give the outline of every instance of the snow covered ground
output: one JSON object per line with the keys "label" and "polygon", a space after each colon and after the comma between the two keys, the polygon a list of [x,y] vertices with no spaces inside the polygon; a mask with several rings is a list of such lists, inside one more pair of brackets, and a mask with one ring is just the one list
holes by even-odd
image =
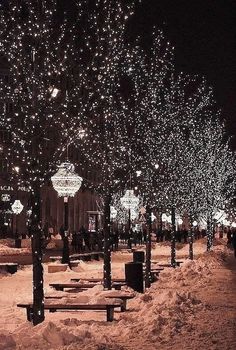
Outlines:
{"label": "snow covered ground", "polygon": [[[46,350],[85,350],[172,350],[202,349],[207,350],[236,350],[236,260],[230,250],[226,248],[226,241],[217,239],[213,252],[204,253],[206,245],[204,240],[198,240],[195,245],[195,254],[196,258],[193,262],[186,259],[180,268],[173,269],[167,268],[161,273],[158,281],[154,283],[144,294],[137,293],[134,299],[128,301],[128,312],[115,311],[115,321],[110,323],[105,321],[105,312],[61,312],[51,313],[45,312],[45,321],[40,325],[33,327],[31,323],[26,321],[26,310],[16,307],[16,303],[30,301],[32,297],[32,268],[28,266],[23,267],[14,275],[0,273],[0,350]],[[59,273],[48,273],[47,263],[44,267],[44,277],[45,295],[62,295],[64,302],[75,300],[75,293],[57,292],[49,287],[49,283],[68,281],[74,277],[95,277],[102,276],[102,261],[98,262],[81,262],[78,268]],[[112,277],[124,277],[124,263],[132,260],[131,254],[125,251],[113,253]],[[78,293],[77,300],[84,302],[103,299],[102,286],[97,286],[87,291]],[[160,243],[153,250],[153,259],[165,262],[169,260],[170,249],[167,243]],[[188,245],[178,245],[177,250],[177,257],[182,259],[188,255]],[[4,251],[8,250],[4,244]]]}

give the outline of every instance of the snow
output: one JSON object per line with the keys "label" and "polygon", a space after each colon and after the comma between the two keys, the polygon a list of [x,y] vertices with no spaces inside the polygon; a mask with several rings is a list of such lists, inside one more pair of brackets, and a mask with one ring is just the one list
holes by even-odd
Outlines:
{"label": "snow", "polygon": [[[184,263],[176,269],[166,268],[160,273],[159,278],[144,294],[135,293],[135,297],[127,302],[128,310],[124,312],[115,311],[115,321],[106,323],[105,311],[58,312],[54,313],[45,312],[45,321],[41,324],[34,327],[30,322],[26,321],[26,310],[16,307],[16,303],[31,301],[32,297],[32,266],[21,267],[17,273],[12,275],[0,273],[0,303],[1,307],[0,330],[0,350],[42,350],[46,349],[51,350],[139,350],[143,349],[178,350],[183,349],[236,350],[235,328],[236,324],[235,312],[236,308],[235,294],[236,290],[236,261],[231,250],[227,249],[225,240],[217,240],[213,251],[205,253],[204,240],[199,240],[194,244],[195,260],[191,261],[184,259]],[[103,287],[99,284],[94,287],[82,292],[62,292],[56,291],[49,287],[49,283],[58,282],[68,282],[72,278],[102,277],[102,261],[94,262],[82,262],[72,271],[68,269],[64,272],[48,273],[46,263],[44,267],[44,282],[45,296],[62,296],[61,301],[66,303],[79,301],[84,303],[102,301],[104,297]],[[124,262],[132,261],[132,254],[127,251],[112,253],[112,277],[124,277]],[[154,260],[168,261],[170,252],[168,244],[158,244],[153,251]],[[188,246],[183,244],[177,251],[177,257],[186,257]],[[0,248],[6,251],[6,244],[4,248]]]}
{"label": "snow", "polygon": [[0,242],[0,252],[1,256],[6,255],[26,255],[30,253],[31,251],[30,245],[30,241],[29,239],[25,240],[22,240],[22,248],[15,248],[15,240],[11,239],[1,239]]}

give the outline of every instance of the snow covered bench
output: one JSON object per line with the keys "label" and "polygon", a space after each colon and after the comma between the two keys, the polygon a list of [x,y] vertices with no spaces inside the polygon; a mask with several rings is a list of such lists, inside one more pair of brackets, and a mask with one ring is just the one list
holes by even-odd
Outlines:
{"label": "snow covered bench", "polygon": [[[167,267],[174,267],[170,264],[172,263],[167,263],[165,264],[158,264],[159,267],[164,267],[162,268]],[[177,261],[175,262],[176,266],[178,266],[179,267],[183,262],[184,261]]]}
{"label": "snow covered bench", "polygon": [[75,254],[70,255],[70,260],[80,260],[84,261],[99,260],[101,256],[102,258],[103,256],[103,252],[89,252],[85,253],[81,253]]}
{"label": "snow covered bench", "polygon": [[[128,292],[116,291],[102,291],[101,294],[102,297],[111,299],[118,299],[122,300],[121,307],[121,312],[123,312],[127,310],[127,300],[134,298],[135,294],[131,292],[127,293]],[[65,298],[65,296],[51,295],[49,296],[45,296],[45,299],[60,299]],[[77,298],[79,299],[78,295],[76,293],[74,294],[70,294],[70,298]]]}
{"label": "snow covered bench", "polygon": [[[62,311],[79,310],[92,310],[96,311],[105,310],[106,312],[106,318],[108,322],[110,322],[114,320],[114,309],[122,306],[122,300],[117,300],[112,303],[105,303],[90,304],[78,303],[64,304],[60,303],[56,304],[49,304],[45,303],[44,305],[44,309],[49,311],[50,312]],[[18,306],[16,307],[26,308],[27,318],[27,320],[31,322],[33,319],[33,304],[31,303],[21,303],[16,305]]]}
{"label": "snow covered bench", "polygon": [[[62,291],[66,288],[73,289],[85,289],[92,288],[98,285],[97,283],[79,283],[73,282],[75,283],[52,283],[48,285],[50,286],[57,290]],[[115,289],[120,290],[122,286],[123,286],[127,283],[123,282],[112,282],[112,287]],[[102,281],[101,282],[102,284]]]}
{"label": "snow covered bench", "polygon": [[[103,278],[71,278],[71,281],[74,282],[84,281],[97,283],[99,282],[103,282]],[[112,282],[115,283],[124,283],[126,282],[124,278],[112,278]]]}
{"label": "snow covered bench", "polygon": [[17,272],[18,267],[18,263],[0,263],[0,271],[1,269],[4,270],[9,273],[13,274]]}
{"label": "snow covered bench", "polygon": [[63,256],[50,256],[49,258],[52,262],[61,261],[62,257]]}

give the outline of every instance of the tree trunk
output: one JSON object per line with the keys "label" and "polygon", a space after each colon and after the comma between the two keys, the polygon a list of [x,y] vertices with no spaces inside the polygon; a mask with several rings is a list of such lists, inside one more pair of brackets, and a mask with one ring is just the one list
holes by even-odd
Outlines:
{"label": "tree trunk", "polygon": [[174,267],[176,266],[176,250],[175,246],[176,240],[176,234],[175,217],[175,209],[173,206],[171,209],[171,219],[172,223],[171,232],[171,266]]}
{"label": "tree trunk", "polygon": [[213,243],[213,231],[212,220],[210,215],[208,215],[207,220],[207,251],[210,251],[212,249]]}
{"label": "tree trunk", "polygon": [[103,268],[104,284],[104,288],[111,290],[111,257],[110,236],[110,212],[111,196],[109,195],[105,197],[104,204],[104,264]]}
{"label": "tree trunk", "polygon": [[32,252],[33,272],[33,315],[32,320],[33,318],[33,324],[36,325],[44,321],[44,302],[43,279],[42,252],[42,231],[40,223],[40,188],[39,186],[34,189],[34,191],[32,194],[32,201],[31,206],[32,204],[31,239]]}
{"label": "tree trunk", "polygon": [[146,210],[147,224],[146,243],[146,259],[145,278],[145,288],[149,288],[151,285],[151,233],[152,229],[151,216],[151,211],[150,207],[147,206]]}
{"label": "tree trunk", "polygon": [[190,230],[189,245],[189,259],[192,260],[193,260],[193,220],[191,216],[190,218]]}

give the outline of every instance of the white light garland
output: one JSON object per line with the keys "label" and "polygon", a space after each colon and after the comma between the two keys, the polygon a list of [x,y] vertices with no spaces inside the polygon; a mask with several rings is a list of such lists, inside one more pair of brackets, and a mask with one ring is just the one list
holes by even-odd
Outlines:
{"label": "white light garland", "polygon": [[73,197],[78,190],[80,189],[82,182],[82,178],[76,174],[74,169],[75,169],[73,164],[69,162],[65,162],[58,166],[59,167],[58,171],[51,178],[52,183],[54,188],[57,192],[59,197]]}
{"label": "white light garland", "polygon": [[13,212],[13,213],[17,215],[21,213],[23,209],[23,206],[20,200],[16,199],[12,205],[11,208]]}

